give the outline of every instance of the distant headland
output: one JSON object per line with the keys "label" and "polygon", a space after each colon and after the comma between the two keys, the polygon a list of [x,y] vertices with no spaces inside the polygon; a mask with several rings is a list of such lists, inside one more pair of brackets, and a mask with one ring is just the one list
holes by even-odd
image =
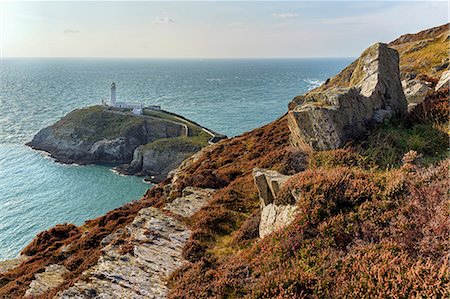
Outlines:
{"label": "distant headland", "polygon": [[83,165],[90,164],[113,164],[119,173],[148,176],[151,181],[158,182],[164,179],[170,171],[176,168],[184,160],[208,144],[212,144],[226,137],[172,112],[165,111],[158,105],[146,106],[142,103],[116,102],[116,85],[113,81],[111,85],[111,94],[109,104],[104,99],[100,105],[77,109],[69,113],[54,124],[39,131],[27,145],[37,150],[41,150],[48,153],[59,162],[69,164],[74,163]]}

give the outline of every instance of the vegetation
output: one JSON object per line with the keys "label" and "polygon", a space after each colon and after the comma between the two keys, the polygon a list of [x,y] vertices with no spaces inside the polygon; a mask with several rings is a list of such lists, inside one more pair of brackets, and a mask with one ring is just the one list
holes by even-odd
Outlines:
{"label": "vegetation", "polygon": [[169,151],[173,150],[174,151],[185,152],[192,151],[196,152],[197,151],[208,144],[208,142],[211,137],[208,133],[202,131],[196,136],[188,136],[190,137],[182,136],[178,137],[170,138],[159,139],[153,142],[144,145],[144,149],[150,149],[158,151]]}
{"label": "vegetation", "polygon": [[105,138],[108,139],[113,139],[119,136],[123,136],[129,131],[143,124],[145,120],[130,114],[120,114],[109,111],[103,106],[94,106],[75,110],[71,112],[65,117],[52,126],[57,134],[60,130],[64,135],[68,131],[72,131],[72,136],[78,140],[83,140],[89,142],[91,142]]}
{"label": "vegetation", "polygon": [[171,121],[184,124],[188,126],[189,130],[189,136],[195,136],[203,132],[201,126],[195,123],[175,114],[164,111],[161,111],[145,109],[144,111],[144,115],[145,115],[161,119],[165,119]]}
{"label": "vegetation", "polygon": [[[273,140],[284,124],[284,119],[255,131],[261,139],[246,134],[234,141],[242,147],[241,152],[257,158],[247,160],[233,149],[218,152],[212,151],[206,155],[213,163],[206,164],[202,159],[192,167],[191,177],[202,178],[183,181],[188,185],[199,181],[202,187],[222,187],[210,203],[190,220],[194,233],[185,249],[185,257],[194,262],[175,273],[171,280],[172,291],[171,298],[278,298],[393,297],[397,298],[428,297],[444,298],[449,296],[450,282],[447,255],[450,248],[450,230],[448,198],[450,160],[445,158],[448,137],[439,129],[446,126],[437,120],[417,121],[424,115],[439,115],[435,107],[443,107],[434,94],[425,99],[429,105],[412,112],[410,119],[391,123],[374,129],[365,140],[343,149],[314,153],[309,157],[272,142],[262,144],[256,140]],[[299,171],[286,165],[302,165],[308,169],[293,176],[275,200],[279,204],[294,203],[292,192],[300,193],[298,205],[300,211],[297,218],[290,226],[258,241],[259,209],[257,195],[249,172],[254,166],[276,169],[286,174]],[[232,156],[241,174],[232,179],[225,173],[233,173],[226,163]],[[261,145],[265,150],[263,157],[272,157],[267,160],[258,156]],[[423,152],[410,151],[413,147]]]}
{"label": "vegetation", "polygon": [[[170,277],[171,298],[381,298],[450,298],[450,277],[448,261],[450,249],[450,208],[448,201],[450,159],[446,157],[448,149],[448,90],[433,92],[405,118],[374,128],[364,140],[358,140],[342,149],[307,154],[289,146],[289,133],[286,117],[242,135],[205,148],[199,158],[188,163],[181,170],[175,183],[166,181],[148,191],[144,198],[114,210],[79,227],[69,225],[59,226],[41,234],[23,251],[33,257],[17,268],[0,275],[0,297],[21,297],[36,273],[43,271],[46,265],[57,263],[65,265],[70,271],[60,289],[66,288],[82,277],[81,273],[96,263],[102,248],[101,241],[104,237],[131,222],[141,208],[149,206],[160,207],[172,199],[170,193],[181,192],[186,186],[217,188],[208,204],[191,217],[183,219],[193,232],[182,254],[191,262]],[[260,216],[258,195],[252,177],[253,167],[269,168],[292,176],[275,199],[276,203],[294,203],[292,192],[300,194],[297,204],[300,212],[291,225],[260,240],[257,235]],[[394,43],[399,49],[410,43],[441,34],[440,28],[429,33],[403,37]],[[206,136],[199,134],[198,139],[185,138],[159,141],[175,145],[198,143],[206,141]],[[42,297],[51,298],[59,289],[53,289]]]}

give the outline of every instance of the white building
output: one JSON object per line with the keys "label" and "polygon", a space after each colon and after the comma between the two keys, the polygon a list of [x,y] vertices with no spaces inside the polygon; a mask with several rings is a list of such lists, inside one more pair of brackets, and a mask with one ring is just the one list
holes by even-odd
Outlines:
{"label": "white building", "polygon": [[132,109],[132,113],[135,114],[139,115],[143,114],[144,105],[143,103],[127,102],[116,102],[116,84],[112,81],[111,88],[111,93],[109,106],[116,108],[131,109]]}

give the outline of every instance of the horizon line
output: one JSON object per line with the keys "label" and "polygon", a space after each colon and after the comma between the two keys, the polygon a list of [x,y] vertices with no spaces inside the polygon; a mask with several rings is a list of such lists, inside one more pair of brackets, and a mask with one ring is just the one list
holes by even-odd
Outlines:
{"label": "horizon line", "polygon": [[355,58],[358,56],[304,56],[282,57],[275,56],[273,57],[148,57],[144,56],[140,57],[120,56],[112,56],[108,57],[100,56],[91,56],[87,57],[79,56],[52,56],[54,57],[46,56],[4,56],[0,58],[1,59],[154,59],[169,60],[174,59],[195,60],[201,60],[216,59],[220,60],[243,59],[313,59],[336,58]]}

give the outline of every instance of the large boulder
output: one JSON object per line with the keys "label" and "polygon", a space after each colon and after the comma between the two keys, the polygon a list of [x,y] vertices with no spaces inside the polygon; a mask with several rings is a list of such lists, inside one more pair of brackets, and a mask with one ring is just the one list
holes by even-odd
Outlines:
{"label": "large boulder", "polygon": [[291,141],[294,145],[304,149],[325,150],[338,148],[344,145],[349,141],[360,136],[364,135],[371,123],[380,123],[396,115],[404,115],[407,111],[407,104],[400,80],[399,69],[399,56],[397,51],[390,48],[385,44],[377,43],[364,51],[360,57],[338,75],[331,79],[318,88],[302,96],[297,97],[289,104],[288,123],[291,134]]}

